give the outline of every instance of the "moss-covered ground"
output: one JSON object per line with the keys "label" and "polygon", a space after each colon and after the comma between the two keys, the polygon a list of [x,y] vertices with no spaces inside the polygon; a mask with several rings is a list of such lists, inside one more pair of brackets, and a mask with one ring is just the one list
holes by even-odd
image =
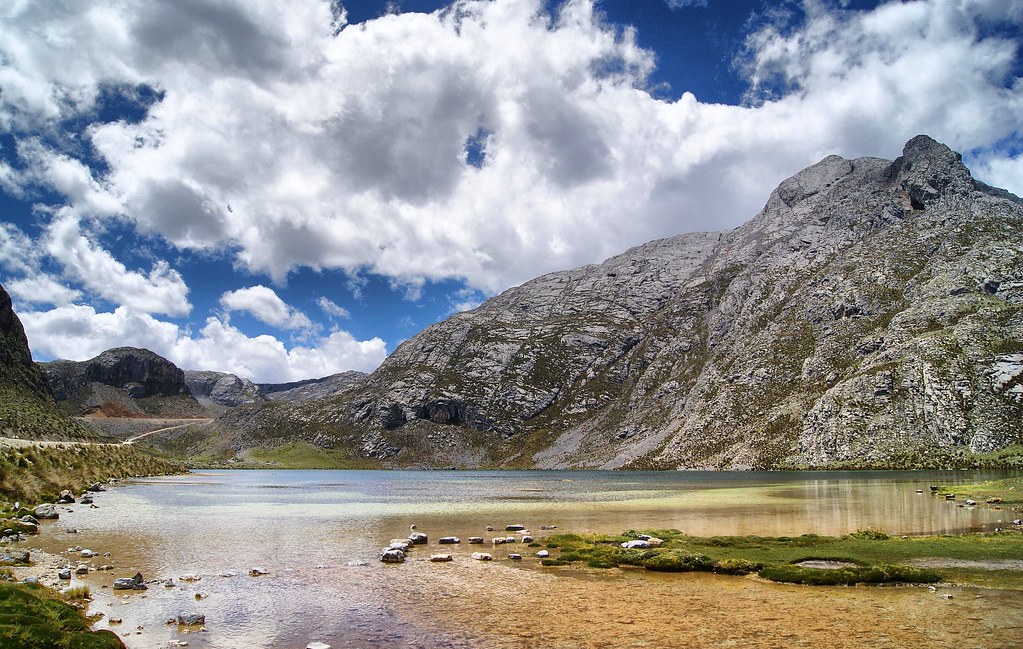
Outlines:
{"label": "moss-covered ground", "polygon": [[26,649],[117,649],[125,647],[116,634],[107,630],[91,632],[88,623],[79,610],[62,600],[60,594],[41,586],[30,584],[17,584],[0,580],[0,647]]}
{"label": "moss-covered ground", "polygon": [[[867,530],[839,537],[812,535],[793,537],[730,536],[696,537],[672,530],[628,531],[620,535],[562,534],[546,537],[543,544],[554,552],[545,565],[577,564],[597,568],[634,566],[656,571],[711,571],[727,574],[758,572],[761,577],[776,581],[816,584],[895,583],[932,583],[940,581],[1023,590],[1023,572],[1017,568],[998,569],[1023,557],[1023,532],[1012,530],[999,533],[938,536],[893,537],[879,531]],[[642,533],[664,540],[662,547],[647,549],[628,549],[620,547],[622,543],[638,538]],[[839,561],[850,565],[839,569],[804,568],[794,565],[807,560]],[[932,570],[926,566],[937,563],[943,567]]]}

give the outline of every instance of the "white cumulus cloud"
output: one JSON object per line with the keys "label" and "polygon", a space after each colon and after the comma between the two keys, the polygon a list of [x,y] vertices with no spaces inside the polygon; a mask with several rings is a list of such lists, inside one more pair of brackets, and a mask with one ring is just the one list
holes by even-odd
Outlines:
{"label": "white cumulus cloud", "polygon": [[287,329],[311,329],[313,325],[309,318],[302,312],[289,306],[271,289],[262,285],[259,285],[226,292],[220,297],[220,303],[228,312],[237,311],[247,312],[261,321],[272,326]]}
{"label": "white cumulus cloud", "polygon": [[184,369],[209,369],[231,372],[258,382],[286,382],[323,376],[351,369],[373,371],[386,356],[386,344],[378,338],[360,341],[343,330],[314,340],[312,344],[288,348],[283,342],[270,335],[250,337],[224,321],[214,317],[209,318],[196,337],[176,325],[121,306],[111,312],[97,312],[92,306],[68,305],[45,311],[29,311],[19,313],[35,356],[43,358],[85,360],[128,341],[133,346],[147,348],[167,358]]}

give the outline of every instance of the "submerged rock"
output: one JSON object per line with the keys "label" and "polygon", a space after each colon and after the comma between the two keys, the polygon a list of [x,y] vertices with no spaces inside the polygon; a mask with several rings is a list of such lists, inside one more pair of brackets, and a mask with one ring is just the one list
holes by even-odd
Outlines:
{"label": "submerged rock", "polygon": [[388,548],[383,551],[380,556],[380,561],[386,563],[403,563],[406,559],[406,553],[399,549],[392,549]]}

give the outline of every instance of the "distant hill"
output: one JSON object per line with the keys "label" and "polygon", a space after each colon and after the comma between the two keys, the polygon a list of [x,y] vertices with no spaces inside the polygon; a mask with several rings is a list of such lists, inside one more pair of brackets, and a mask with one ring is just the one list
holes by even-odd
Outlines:
{"label": "distant hill", "polygon": [[129,347],[123,347],[106,351],[91,359],[81,362],[62,360],[38,364],[44,371],[58,405],[68,414],[104,417],[203,417],[209,414],[189,391],[183,371],[166,359],[148,350]]}
{"label": "distant hill", "polygon": [[636,247],[602,263],[540,277],[426,329],[400,346],[373,374],[338,395],[295,403],[243,405],[224,414],[215,424],[222,447],[238,449],[302,442],[378,460],[390,466],[463,466],[645,468],[761,468],[843,466],[960,466],[1023,441],[1023,206],[1017,196],[974,180],[956,152],[924,135],[910,140],[898,160],[829,157],[782,182],[752,221],[727,232],[685,234]]}

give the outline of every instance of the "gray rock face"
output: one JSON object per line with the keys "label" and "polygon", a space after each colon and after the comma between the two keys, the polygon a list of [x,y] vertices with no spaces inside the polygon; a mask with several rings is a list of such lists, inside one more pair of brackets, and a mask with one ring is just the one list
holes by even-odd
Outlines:
{"label": "gray rock face", "polygon": [[14,312],[11,299],[5,289],[0,284],[0,390],[6,391],[10,390],[22,393],[27,397],[46,402],[52,402],[52,396],[45,376],[33,361],[27,338],[20,320]]}
{"label": "gray rock face", "polygon": [[213,371],[199,371],[185,370],[184,379],[190,393],[204,406],[218,406],[231,407],[266,400],[259,388],[247,379],[243,379],[233,374]]}
{"label": "gray rock face", "polygon": [[338,394],[353,387],[365,378],[367,374],[357,371],[347,371],[320,378],[281,384],[258,384],[259,391],[267,400],[291,402],[322,398]]}
{"label": "gray rock face", "polygon": [[633,467],[753,468],[837,463],[904,465],[943,453],[988,451],[1023,441],[1023,207],[1018,197],[974,181],[959,155],[926,136],[911,139],[898,160],[827,158],[781,183],[754,219],[729,232],[687,234],[642,245],[597,265],[542,276],[431,327],[401,345],[377,371],[340,397],[287,405],[224,425],[241,440],[287,433],[384,461],[438,466]]}
{"label": "gray rock face", "polygon": [[109,416],[202,416],[206,412],[192,397],[185,382],[184,372],[168,360],[149,350],[129,347],[110,349],[90,360],[79,362],[63,360],[39,364],[45,372],[55,398],[68,413],[81,414],[102,411]]}

